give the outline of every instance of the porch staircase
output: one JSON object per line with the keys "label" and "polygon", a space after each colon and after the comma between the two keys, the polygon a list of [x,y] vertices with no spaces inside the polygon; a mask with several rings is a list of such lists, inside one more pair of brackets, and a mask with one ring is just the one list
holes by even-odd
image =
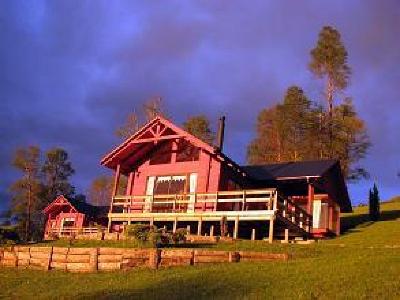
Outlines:
{"label": "porch staircase", "polygon": [[276,213],[276,218],[277,224],[275,234],[277,236],[285,236],[285,230],[288,230],[289,237],[301,237],[304,239],[308,239],[312,237],[311,231],[312,227],[312,216],[303,209],[298,205],[289,199],[278,196],[277,206]]}

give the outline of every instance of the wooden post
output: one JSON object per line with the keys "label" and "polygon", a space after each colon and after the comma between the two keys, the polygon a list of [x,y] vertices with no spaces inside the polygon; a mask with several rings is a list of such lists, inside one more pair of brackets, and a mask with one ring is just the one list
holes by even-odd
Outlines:
{"label": "wooden post", "polygon": [[200,236],[201,236],[202,228],[202,219],[200,216],[198,223],[197,235]]}
{"label": "wooden post", "polygon": [[284,206],[283,210],[282,215],[285,219],[286,217],[288,204],[287,206],[287,199],[284,199],[283,206],[284,204]]}
{"label": "wooden post", "polygon": [[191,230],[191,226],[189,225],[187,225],[186,230],[187,230],[187,234],[190,234]]}
{"label": "wooden post", "polygon": [[234,231],[233,235],[233,239],[237,239],[238,237],[239,222],[239,218],[238,215],[235,219]]}
{"label": "wooden post", "polygon": [[92,248],[91,251],[89,260],[90,270],[93,271],[97,271],[98,269],[98,248]]}
{"label": "wooden post", "polygon": [[284,232],[285,237],[284,235],[285,240],[284,238],[285,243],[288,243],[289,241],[289,229],[286,228],[284,231]]}
{"label": "wooden post", "polygon": [[341,226],[340,219],[340,208],[338,205],[337,210],[337,216],[336,231],[336,235],[340,235]]}
{"label": "wooden post", "polygon": [[115,172],[114,183],[113,187],[112,196],[116,196],[118,192],[118,188],[120,179],[120,164],[118,164]]}
{"label": "wooden post", "polygon": [[269,238],[268,236],[269,243],[272,243],[273,241],[274,224],[274,218],[271,218],[269,226]]}
{"label": "wooden post", "polygon": [[242,211],[246,210],[245,209],[246,203],[246,190],[243,190],[243,194],[242,205]]}
{"label": "wooden post", "polygon": [[51,269],[51,265],[53,253],[53,247],[50,248],[49,258],[47,263],[46,270],[50,270]]}
{"label": "wooden post", "polygon": [[254,228],[253,227],[251,235],[251,239],[253,242],[256,238],[255,239],[256,235],[256,229]]}
{"label": "wooden post", "polygon": [[275,190],[274,195],[273,206],[273,210],[275,211],[277,210],[278,200],[278,192],[279,191]]}
{"label": "wooden post", "polygon": [[151,227],[154,226],[154,218],[152,218],[154,217],[150,218],[150,225]]}
{"label": "wooden post", "polygon": [[308,185],[308,192],[307,213],[311,215],[312,215],[312,209],[314,198],[314,187],[310,182]]}
{"label": "wooden post", "polygon": [[110,233],[111,233],[112,219],[113,218],[109,217],[108,220],[107,232]]}
{"label": "wooden post", "polygon": [[130,172],[129,175],[127,185],[126,191],[126,195],[131,195],[133,183],[134,176],[134,172]]}
{"label": "wooden post", "polygon": [[177,223],[178,221],[176,217],[173,223],[173,233],[176,233],[177,227]]}
{"label": "wooden post", "polygon": [[[112,192],[112,196],[110,206],[109,213],[110,215],[113,211],[113,207],[114,197],[117,195],[119,182],[120,178],[120,164],[118,164],[115,172],[114,183]],[[110,234],[111,230],[111,225],[112,221],[111,217],[108,217],[108,231]]]}
{"label": "wooden post", "polygon": [[210,235],[211,237],[214,236],[214,225],[211,225],[210,228]]}
{"label": "wooden post", "polygon": [[160,258],[161,250],[159,249],[148,249],[149,257],[148,263],[149,267],[153,269],[157,269],[158,267],[159,262]]}
{"label": "wooden post", "polygon": [[334,230],[333,225],[333,210],[334,208],[332,203],[329,203],[328,214],[328,226],[329,230],[333,231],[335,230],[336,232],[336,227]]}
{"label": "wooden post", "polygon": [[299,223],[299,227],[303,229],[303,214],[304,213],[300,212],[300,218],[299,216],[300,220]]}

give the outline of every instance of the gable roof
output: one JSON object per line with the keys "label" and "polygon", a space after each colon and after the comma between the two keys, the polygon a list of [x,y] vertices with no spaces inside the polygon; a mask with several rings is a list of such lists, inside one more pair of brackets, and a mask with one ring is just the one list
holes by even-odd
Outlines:
{"label": "gable roof", "polygon": [[80,201],[73,199],[67,199],[64,195],[60,195],[43,210],[44,213],[48,213],[51,209],[58,205],[59,206],[64,205],[68,205],[78,212],[90,217],[96,217],[99,215],[103,215],[105,211],[108,212],[108,206],[95,206],[85,202]]}
{"label": "gable roof", "polygon": [[296,178],[320,177],[338,162],[337,160],[314,160],[312,161],[306,161],[288,162],[278,163],[259,165],[254,165],[242,166],[242,168],[252,179],[257,180],[263,181],[268,180],[278,180]]}
{"label": "gable roof", "polygon": [[156,144],[169,139],[183,138],[190,141],[194,145],[210,153],[215,153],[216,149],[212,146],[184,130],[162,116],[158,116],[147,123],[135,133],[106,155],[101,159],[101,164],[114,170],[118,164],[125,161],[133,154],[146,152],[153,148]]}

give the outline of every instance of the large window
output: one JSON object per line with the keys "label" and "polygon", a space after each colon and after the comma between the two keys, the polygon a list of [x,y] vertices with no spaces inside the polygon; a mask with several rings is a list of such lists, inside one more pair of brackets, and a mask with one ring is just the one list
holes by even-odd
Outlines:
{"label": "large window", "polygon": [[155,177],[153,193],[154,195],[167,194],[182,194],[186,192],[187,192],[187,176],[183,175],[179,175],[177,176],[159,176]]}
{"label": "large window", "polygon": [[149,176],[147,180],[146,195],[158,195],[179,194],[192,193],[196,192],[197,182],[197,173],[192,173],[185,175],[178,175],[156,176]]}

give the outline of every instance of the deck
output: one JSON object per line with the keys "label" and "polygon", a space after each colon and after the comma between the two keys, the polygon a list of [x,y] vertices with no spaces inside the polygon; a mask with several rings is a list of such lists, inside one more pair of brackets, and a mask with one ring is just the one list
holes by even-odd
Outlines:
{"label": "deck", "polygon": [[296,230],[305,235],[310,233],[312,221],[312,217],[298,205],[286,199],[279,197],[277,189],[259,189],[255,190],[221,191],[214,193],[196,193],[165,195],[118,195],[113,197],[111,209],[108,215],[109,219],[109,230],[112,222],[122,222],[126,224],[133,222],[148,222],[152,224],[155,222],[173,222],[173,228],[176,230],[178,222],[198,222],[198,234],[201,235],[201,230],[202,222],[222,221],[223,217],[226,221],[235,221],[235,226],[233,236],[237,237],[239,222],[244,221],[269,221],[269,239],[272,240],[274,220],[277,220],[286,225],[287,229]]}

